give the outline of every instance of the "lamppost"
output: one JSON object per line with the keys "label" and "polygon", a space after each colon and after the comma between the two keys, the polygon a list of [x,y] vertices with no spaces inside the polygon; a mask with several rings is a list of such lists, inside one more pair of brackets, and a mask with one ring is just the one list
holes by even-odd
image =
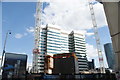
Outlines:
{"label": "lamppost", "polygon": [[6,42],[7,42],[8,34],[11,34],[11,31],[9,29],[6,34],[6,35],[4,43],[2,55],[1,64],[1,73],[2,71],[2,67],[4,66],[2,66],[4,54],[5,54]]}

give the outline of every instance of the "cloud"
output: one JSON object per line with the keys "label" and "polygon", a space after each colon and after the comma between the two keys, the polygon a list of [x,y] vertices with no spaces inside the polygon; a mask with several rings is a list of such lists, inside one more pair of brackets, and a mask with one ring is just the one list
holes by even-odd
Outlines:
{"label": "cloud", "polygon": [[21,34],[22,33],[17,33],[15,34],[15,38],[19,39],[24,37],[28,35],[28,33],[33,33],[34,31],[34,27],[28,27],[27,29],[26,27],[26,32],[25,32]]}
{"label": "cloud", "polygon": [[30,28],[26,28],[26,31],[29,33],[33,33],[34,31],[34,27],[28,27]]}
{"label": "cloud", "polygon": [[95,34],[91,32],[92,33],[86,33],[86,36],[91,36]]}
{"label": "cloud", "polygon": [[86,46],[86,51],[87,49],[86,53],[87,51],[87,57],[88,61],[92,61],[90,60],[93,59],[95,60],[95,66],[98,67],[99,67],[98,55],[97,50],[94,46],[87,43]]}
{"label": "cloud", "polygon": [[85,35],[86,34],[86,30],[72,30],[77,33],[84,34]]}
{"label": "cloud", "polygon": [[[94,47],[94,46],[87,43],[86,45],[87,55],[87,59],[90,61],[92,59],[96,60],[95,61],[96,68],[97,67],[101,66],[99,65],[99,61],[98,57],[99,59],[98,55],[97,48]],[[107,67],[108,67],[107,64],[105,53],[106,52],[102,51],[104,62],[104,66]]]}
{"label": "cloud", "polygon": [[[62,0],[63,1],[59,0],[54,0],[49,3],[51,4],[47,6],[44,10],[44,14],[42,14],[42,22],[46,23],[46,24],[48,23],[58,25],[62,27],[63,29],[68,30],[74,29],[75,30],[87,29],[91,29],[93,25],[92,24],[90,12],[87,0]],[[98,3],[94,5],[95,14],[97,22],[99,27],[101,27],[105,25],[107,25],[105,19],[104,11],[103,9],[103,5],[99,3]]]}
{"label": "cloud", "polygon": [[17,33],[16,35],[15,33],[15,38],[19,39],[23,37],[23,35],[19,33]]}
{"label": "cloud", "polygon": [[22,33],[24,34],[16,33],[15,36],[15,38],[19,39],[23,37],[28,35],[28,33]]}
{"label": "cloud", "polygon": [[90,59],[94,59],[94,58],[98,57],[97,53],[98,55],[97,50],[94,46],[87,43],[86,45],[87,55],[87,56],[90,61]]}

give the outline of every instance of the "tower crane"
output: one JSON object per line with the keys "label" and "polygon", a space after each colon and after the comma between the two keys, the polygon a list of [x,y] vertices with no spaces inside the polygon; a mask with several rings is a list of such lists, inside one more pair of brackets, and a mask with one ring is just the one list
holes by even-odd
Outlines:
{"label": "tower crane", "polygon": [[41,21],[41,15],[42,7],[41,9],[42,5],[42,1],[41,3],[40,0],[38,0],[36,8],[35,22],[35,27],[34,31],[35,35],[35,46],[33,50],[33,64],[32,65],[33,69],[33,73],[38,73],[38,57],[40,52],[39,47],[40,42],[39,44],[40,40],[40,35]]}
{"label": "tower crane", "polygon": [[102,51],[102,47],[100,42],[100,38],[98,32],[98,27],[96,21],[94,10],[93,5],[93,3],[89,1],[89,3],[88,1],[89,5],[91,16],[93,27],[94,29],[94,33],[96,41],[97,48],[99,61],[100,67],[100,71],[101,73],[105,73],[104,63]]}

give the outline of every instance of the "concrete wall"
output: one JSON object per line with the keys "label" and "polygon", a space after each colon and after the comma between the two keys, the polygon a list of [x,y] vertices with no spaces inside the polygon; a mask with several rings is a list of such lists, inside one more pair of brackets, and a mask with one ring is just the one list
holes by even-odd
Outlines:
{"label": "concrete wall", "polygon": [[115,69],[116,71],[120,71],[120,2],[103,2],[104,8],[106,15],[108,23],[108,24],[110,31],[111,37],[113,42],[113,46],[115,53],[115,60],[116,58],[115,62],[116,60],[115,65]]}

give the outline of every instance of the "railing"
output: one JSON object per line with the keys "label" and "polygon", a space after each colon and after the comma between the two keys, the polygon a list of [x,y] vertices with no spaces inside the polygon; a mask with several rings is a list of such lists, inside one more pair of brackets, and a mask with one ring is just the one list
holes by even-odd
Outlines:
{"label": "railing", "polygon": [[[32,76],[33,78],[35,80],[116,80],[115,74],[103,74],[98,73],[94,74],[65,74],[67,75],[63,74],[54,74],[56,75],[51,74],[53,75],[47,74],[43,75],[45,74],[41,75],[39,73],[38,77]],[[29,76],[27,80],[33,80],[32,79],[32,78],[30,79]]]}

